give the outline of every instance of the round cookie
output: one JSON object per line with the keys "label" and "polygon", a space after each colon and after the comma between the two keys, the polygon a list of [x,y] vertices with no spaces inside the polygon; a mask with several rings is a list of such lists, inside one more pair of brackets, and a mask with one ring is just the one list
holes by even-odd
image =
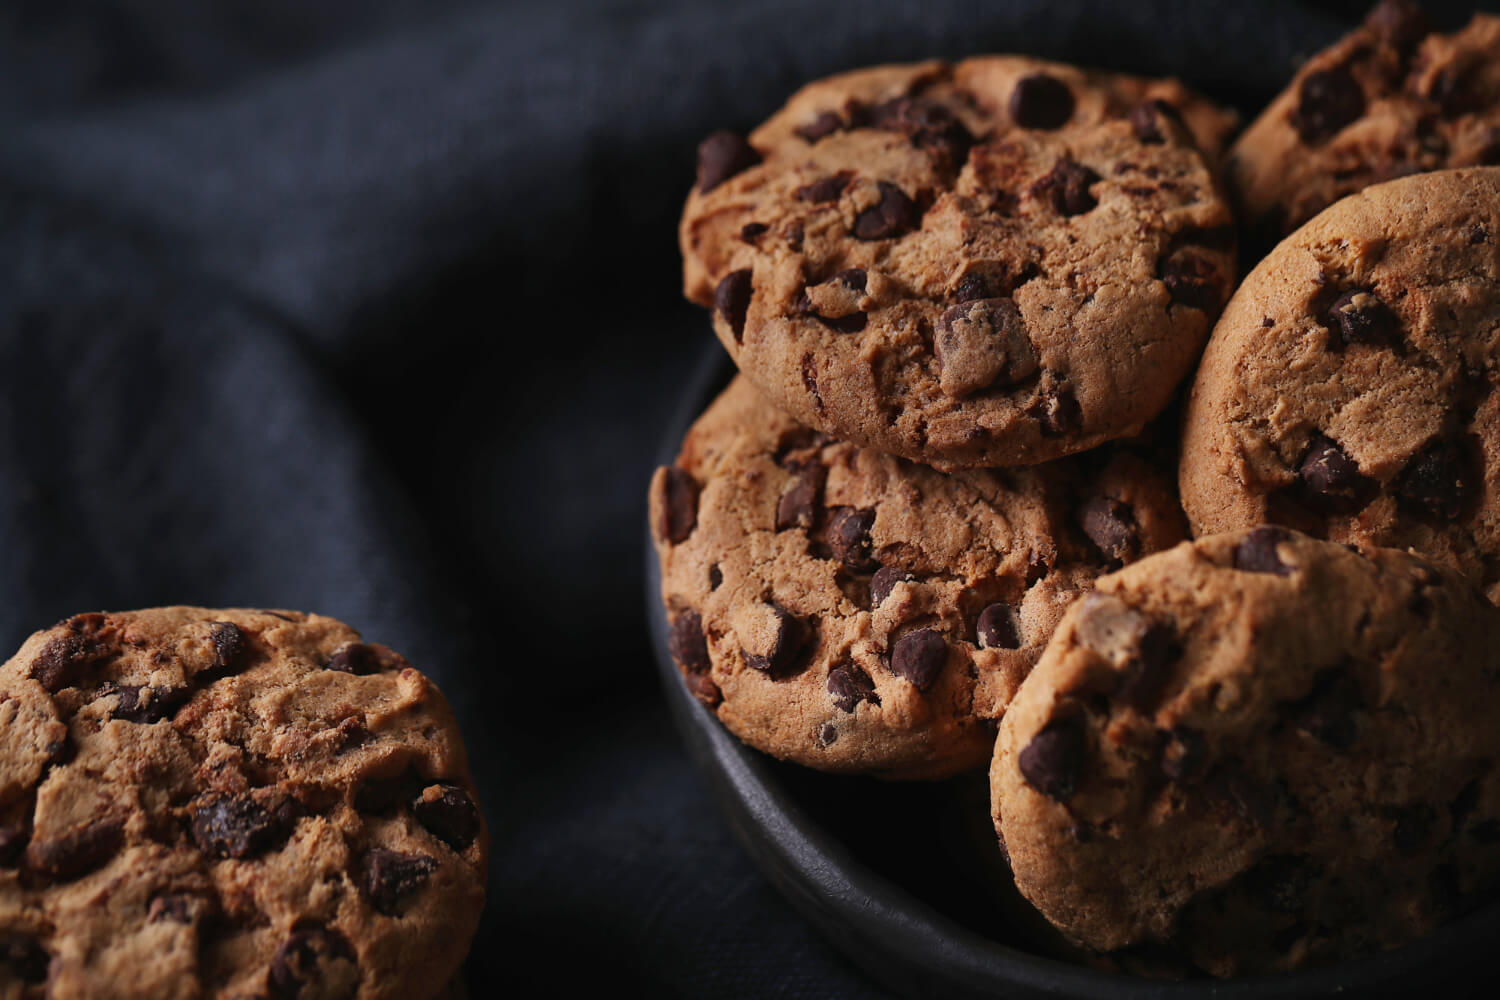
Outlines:
{"label": "round cookie", "polygon": [[742,371],[776,404],[805,424],[849,441],[943,468],[1034,464],[1138,433],[1161,410],[1189,370],[1234,281],[1234,225],[1208,163],[1235,121],[1170,80],[1148,81],[1013,56],[866,69],[808,85],[748,138],[717,132],[700,147],[698,185],[688,198],[680,228],[686,297],[713,310],[713,328]]}
{"label": "round cookie", "polygon": [[774,756],[824,770],[902,778],[940,778],[981,764],[993,750],[993,724],[1030,668],[1067,604],[1106,569],[1182,539],[1182,518],[1168,484],[1146,461],[1126,451],[1040,467],[945,474],[880,452],[834,441],[785,417],[740,376],[693,426],[675,465],[657,470],[650,487],[651,520],[661,564],[671,650],[689,687],[740,739]]}
{"label": "round cookie", "polygon": [[1334,541],[1413,548],[1458,570],[1500,597],[1500,503],[1495,499],[1500,465],[1500,398],[1493,393],[1500,356],[1500,167],[1422,174],[1369,188],[1336,204],[1284,242],[1247,276],[1213,333],[1187,404],[1179,475],[1183,501],[1196,535],[1276,521]]}
{"label": "round cookie", "polygon": [[1500,614],[1460,578],[1407,553],[1375,548],[1358,553],[1272,525],[1188,542],[1105,577],[1071,608],[1002,721],[991,773],[994,816],[1021,892],[1074,941],[1132,965],[1181,960],[1220,977],[1289,969],[1399,945],[1451,918],[1496,889],[1500,861]]}
{"label": "round cookie", "polygon": [[1229,182],[1247,225],[1269,246],[1336,201],[1367,186],[1407,175],[1452,167],[1500,164],[1500,18],[1477,13],[1467,27],[1451,35],[1432,34],[1417,5],[1390,0],[1375,7],[1361,27],[1303,64],[1291,83],[1238,138],[1226,163]]}
{"label": "round cookie", "polygon": [[455,721],[438,688],[399,655],[331,619],[294,612],[173,608],[76,616],[33,636],[0,669],[0,994],[25,1000],[117,997],[413,998],[437,995],[457,973],[483,906],[488,843]]}

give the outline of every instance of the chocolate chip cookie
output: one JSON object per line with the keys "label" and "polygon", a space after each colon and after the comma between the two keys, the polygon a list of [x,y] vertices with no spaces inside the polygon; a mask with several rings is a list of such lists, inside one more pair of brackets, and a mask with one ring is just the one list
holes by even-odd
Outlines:
{"label": "chocolate chip cookie", "polygon": [[650,515],[661,564],[671,652],[689,689],[742,740],[775,756],[819,769],[900,778],[937,778],[980,765],[993,749],[993,726],[1066,607],[1100,573],[1183,538],[1182,517],[1166,481],[1146,460],[1121,448],[1080,460],[1012,470],[977,470],[946,475],[877,451],[842,443],[793,422],[739,377],[692,427],[676,465],[657,470],[650,487]]}
{"label": "chocolate chip cookie", "polygon": [[1105,577],[1069,611],[1002,722],[991,774],[994,814],[1020,890],[1056,925],[1084,947],[1158,959],[1171,954],[1220,977],[1287,969],[1399,945],[1432,929],[1494,891],[1500,868],[1500,614],[1459,577],[1410,554],[1384,549],[1353,551],[1272,525],[1188,542]]}
{"label": "chocolate chip cookie", "polygon": [[331,619],[294,612],[174,608],[76,616],[32,637],[0,669],[0,994],[8,998],[194,997],[397,998],[434,996],[447,987],[466,952],[483,904],[487,838],[454,719],[438,689],[399,655]]}
{"label": "chocolate chip cookie", "polygon": [[1451,167],[1500,164],[1500,18],[1477,14],[1465,29],[1451,35],[1432,34],[1418,5],[1392,0],[1376,7],[1360,28],[1306,62],[1287,89],[1276,98],[1236,142],[1227,161],[1229,180],[1248,224],[1268,246],[1339,199],[1369,185],[1416,173]]}
{"label": "chocolate chip cookie", "polygon": [[1176,83],[1094,73],[1017,56],[867,69],[808,85],[747,139],[718,132],[700,147],[698,183],[687,202],[680,230],[687,298],[712,308],[715,331],[743,372],[776,404],[803,423],[837,437],[942,468],[1034,464],[1137,433],[1164,406],[1190,368],[1234,280],[1234,227],[1209,163],[1234,121]]}
{"label": "chocolate chip cookie", "polygon": [[1283,243],[1246,278],[1214,331],[1188,401],[1180,469],[1182,498],[1196,534],[1203,534],[1272,521],[1340,542],[1411,547],[1456,569],[1500,597],[1500,506],[1495,497],[1500,468],[1500,398],[1494,392],[1500,348],[1500,167],[1423,174],[1370,188],[1333,206]]}

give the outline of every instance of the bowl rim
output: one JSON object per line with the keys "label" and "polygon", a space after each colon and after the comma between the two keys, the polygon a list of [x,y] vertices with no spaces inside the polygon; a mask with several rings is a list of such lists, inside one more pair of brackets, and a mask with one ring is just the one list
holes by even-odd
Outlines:
{"label": "bowl rim", "polygon": [[[965,927],[859,860],[784,791],[768,757],[738,740],[686,690],[668,650],[666,611],[659,597],[661,576],[649,523],[645,530],[645,603],[656,669],[675,724],[697,769],[706,779],[737,840],[775,887],[843,953],[860,967],[880,972],[885,983],[911,995],[928,995],[937,987],[948,995],[980,997],[1107,997],[1113,1000],[1196,998],[1275,1000],[1295,997],[1380,994],[1399,987],[1408,996],[1412,980],[1455,955],[1482,955],[1500,935],[1500,902],[1492,903],[1398,949],[1311,969],[1224,980],[1159,981],[1067,963],[1002,943]],[[671,465],[689,426],[731,378],[735,369],[718,344],[713,342],[695,366],[657,451],[657,465]]]}

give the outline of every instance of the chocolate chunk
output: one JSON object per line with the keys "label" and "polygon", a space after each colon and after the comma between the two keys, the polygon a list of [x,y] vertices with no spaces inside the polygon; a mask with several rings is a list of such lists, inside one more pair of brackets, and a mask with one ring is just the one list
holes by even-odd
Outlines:
{"label": "chocolate chunk", "polygon": [[1303,858],[1289,856],[1271,856],[1263,859],[1242,876],[1248,897],[1263,907],[1279,913],[1296,913],[1301,909],[1303,900],[1312,884],[1313,874]]}
{"label": "chocolate chunk", "polygon": [[1017,649],[1022,645],[1017,616],[1013,608],[1003,603],[994,603],[985,607],[979,616],[976,630],[981,648],[992,648]]}
{"label": "chocolate chunk", "polygon": [[1399,49],[1410,49],[1432,30],[1425,14],[1418,5],[1408,0],[1383,0],[1365,18],[1364,24],[1386,41]]}
{"label": "chocolate chunk", "polygon": [[808,143],[815,143],[821,139],[842,129],[844,125],[842,118],[834,111],[825,111],[820,113],[809,122],[794,129],[794,133]]}
{"label": "chocolate chunk", "polygon": [[1371,482],[1360,474],[1358,464],[1346,455],[1338,443],[1321,434],[1315,434],[1299,466],[1299,477],[1307,498],[1317,506],[1339,510],[1347,510],[1359,505],[1371,491]]}
{"label": "chocolate chunk", "polygon": [[0,967],[8,968],[12,976],[23,984],[41,984],[47,981],[50,957],[38,939],[29,935],[13,933],[0,934]]}
{"label": "chocolate chunk", "polygon": [[428,882],[432,873],[439,867],[437,860],[429,856],[403,853],[381,848],[373,848],[365,853],[360,860],[360,884],[378,912],[388,916],[399,916],[404,902]]}
{"label": "chocolate chunk", "polygon": [[111,717],[139,724],[151,724],[170,718],[179,706],[187,701],[191,694],[190,689],[146,686],[122,685],[117,689],[118,703]]}
{"label": "chocolate chunk", "polygon": [[268,984],[272,1000],[296,1000],[304,996],[352,998],[357,988],[358,976],[354,950],[343,934],[316,921],[304,919],[299,922],[274,953],[268,977]]}
{"label": "chocolate chunk", "polygon": [[1171,780],[1190,785],[1199,780],[1206,774],[1210,762],[1207,744],[1202,734],[1196,730],[1186,727],[1178,727],[1172,731],[1163,749],[1161,760],[1161,768],[1164,775]]}
{"label": "chocolate chunk", "polygon": [[1338,296],[1326,315],[1327,326],[1338,333],[1343,343],[1382,346],[1392,346],[1399,341],[1399,324],[1395,315],[1373,292],[1362,289],[1352,289]]}
{"label": "chocolate chunk", "polygon": [[1225,300],[1226,279],[1213,262],[1188,246],[1175,248],[1163,259],[1159,275],[1167,288],[1172,302],[1210,313],[1217,311]]}
{"label": "chocolate chunk", "polygon": [[42,839],[33,837],[24,854],[27,867],[57,880],[69,880],[96,869],[113,857],[123,843],[124,821],[118,818],[103,818],[88,823],[84,826],[57,837]]}
{"label": "chocolate chunk", "polygon": [[740,233],[740,239],[749,244],[753,244],[763,235],[769,231],[769,226],[763,223],[757,222],[750,222],[743,226]]}
{"label": "chocolate chunk", "polygon": [[864,292],[867,284],[867,271],[862,268],[848,268],[837,273],[832,280],[836,281],[852,291],[859,292]]}
{"label": "chocolate chunk", "polygon": [[706,637],[700,614],[693,609],[685,609],[672,619],[668,639],[669,652],[676,663],[687,673],[706,673],[711,667]]}
{"label": "chocolate chunk", "polygon": [[1078,509],[1077,520],[1085,535],[1092,541],[1111,568],[1116,568],[1138,557],[1140,545],[1138,523],[1130,506],[1108,497],[1098,496],[1085,501]]}
{"label": "chocolate chunk", "polygon": [[934,684],[946,663],[948,650],[947,644],[941,634],[930,628],[925,628],[905,634],[895,643],[890,659],[892,673],[909,680],[919,691],[925,692]]}
{"label": "chocolate chunk", "polygon": [[1347,67],[1341,66],[1312,73],[1303,80],[1299,89],[1299,104],[1293,113],[1291,120],[1303,143],[1310,146],[1319,145],[1359,118],[1365,111],[1365,98],[1362,89]]}
{"label": "chocolate chunk", "polygon": [[729,130],[719,130],[705,138],[698,149],[697,184],[699,191],[707,193],[735,175],[761,162],[761,156],[743,137]]}
{"label": "chocolate chunk", "polygon": [[1058,802],[1068,802],[1083,783],[1088,753],[1088,738],[1082,717],[1071,716],[1048,723],[1019,754],[1018,762],[1023,778],[1042,794]]}
{"label": "chocolate chunk", "polygon": [[95,636],[92,620],[84,616],[76,616],[67,623],[72,631],[51,639],[31,664],[30,676],[38,681],[44,689],[53,694],[67,687],[75,686],[88,666],[108,655],[109,649]]}
{"label": "chocolate chunk", "polygon": [[1035,73],[1022,78],[1018,81],[1009,98],[1009,113],[1014,122],[1023,128],[1056,129],[1066,123],[1072,115],[1075,104],[1074,96],[1068,86],[1054,77],[1044,73]]}
{"label": "chocolate chunk", "polygon": [[854,664],[846,663],[833,668],[830,672],[826,688],[832,697],[837,708],[846,713],[852,713],[859,702],[864,701],[877,706],[881,704],[872,680],[866,672]]}
{"label": "chocolate chunk", "polygon": [[243,631],[234,623],[221,621],[211,623],[210,638],[215,651],[215,667],[223,669],[233,669],[240,665],[243,659],[249,651],[249,642]]}
{"label": "chocolate chunk", "polygon": [[1334,669],[1322,672],[1315,680],[1312,690],[1305,698],[1288,706],[1286,716],[1296,729],[1305,732],[1334,749],[1346,750],[1354,744],[1358,734],[1358,714],[1363,706],[1363,698],[1358,683],[1343,670]]}
{"label": "chocolate chunk", "polygon": [[1058,161],[1050,172],[1032,184],[1030,191],[1035,198],[1049,201],[1058,213],[1065,216],[1073,216],[1085,213],[1097,206],[1098,202],[1089,189],[1091,185],[1101,180],[1100,176],[1093,170],[1065,157]]}
{"label": "chocolate chunk", "polygon": [[775,524],[777,532],[796,528],[806,531],[813,527],[817,505],[820,500],[827,469],[819,462],[813,460],[795,465],[796,476],[790,488],[783,494],[778,502]]}
{"label": "chocolate chunk", "polygon": [[769,674],[773,679],[783,679],[791,675],[798,663],[798,658],[809,637],[807,627],[779,605],[772,603],[766,605],[773,631],[765,654],[745,652],[746,664],[753,669]]}
{"label": "chocolate chunk", "polygon": [[1181,122],[1180,113],[1172,104],[1160,99],[1151,99],[1140,102],[1132,110],[1128,118],[1138,140],[1146,144],[1164,144],[1170,131],[1162,122],[1165,117]]}
{"label": "chocolate chunk", "polygon": [[834,202],[839,199],[853,178],[853,173],[845,171],[841,171],[798,188],[795,192],[795,197],[799,200],[820,204]]}
{"label": "chocolate chunk", "polygon": [[1409,462],[1394,484],[1399,503],[1409,511],[1445,521],[1455,520],[1465,511],[1481,485],[1463,445],[1452,440],[1440,440],[1429,445]]}
{"label": "chocolate chunk", "polygon": [[452,784],[438,783],[426,788],[413,799],[411,807],[414,816],[425,829],[457,851],[462,851],[473,843],[480,830],[480,817],[477,807],[466,791]]}
{"label": "chocolate chunk", "polygon": [[884,181],[879,181],[880,202],[858,214],[853,227],[853,236],[865,241],[892,239],[916,229],[919,223],[917,207],[897,185]]}
{"label": "chocolate chunk", "polygon": [[214,909],[212,901],[208,898],[197,893],[187,892],[163,892],[152,898],[148,908],[148,924],[165,921],[186,925],[198,923],[206,915]]}
{"label": "chocolate chunk", "polygon": [[1077,640],[1122,673],[1115,695],[1122,701],[1143,714],[1153,711],[1173,675],[1173,667],[1180,657],[1182,651],[1174,630],[1168,623],[1153,620],[1118,597],[1096,590],[1082,598],[1075,624]]}
{"label": "chocolate chunk", "polygon": [[716,286],[714,297],[714,309],[724,320],[729,327],[737,344],[741,342],[753,291],[751,269],[742,269],[728,273]]}
{"label": "chocolate chunk", "polygon": [[399,671],[410,667],[409,661],[388,647],[381,644],[352,642],[340,647],[333,655],[327,665],[326,669],[359,675]]}
{"label": "chocolate chunk", "polygon": [[980,299],[992,298],[990,284],[984,275],[972,272],[962,277],[955,288],[953,295],[953,300],[958,303],[962,303]]}
{"label": "chocolate chunk", "polygon": [[877,567],[871,555],[871,543],[870,532],[876,517],[875,510],[840,507],[835,510],[829,523],[827,540],[835,558],[848,568],[857,571],[869,571]]}
{"label": "chocolate chunk", "polygon": [[1245,572],[1268,573],[1283,576],[1291,575],[1297,568],[1282,561],[1277,551],[1279,545],[1291,540],[1292,534],[1286,529],[1274,526],[1262,526],[1254,529],[1235,547],[1232,558],[1234,568]]}
{"label": "chocolate chunk", "polygon": [[665,484],[662,522],[658,527],[658,535],[663,541],[678,544],[686,540],[695,529],[698,497],[698,485],[686,471],[676,466],[667,466],[665,474]]}
{"label": "chocolate chunk", "polygon": [[1019,309],[1010,298],[988,298],[962,302],[947,309],[941,316],[934,335],[933,347],[939,370],[940,386],[945,395],[958,398],[997,383],[1015,383],[1037,372],[1038,360]]}
{"label": "chocolate chunk", "polygon": [[838,739],[838,730],[836,726],[831,723],[827,723],[820,729],[819,736],[819,741],[822,746],[826,747],[832,745]]}
{"label": "chocolate chunk", "polygon": [[1393,824],[1392,843],[1399,854],[1409,857],[1418,853],[1427,842],[1437,816],[1429,805],[1419,803],[1401,811]]}
{"label": "chocolate chunk", "polygon": [[191,832],[195,842],[202,851],[215,857],[241,859],[255,855],[283,843],[292,831],[281,815],[274,814],[248,795],[214,796],[192,808]]}
{"label": "chocolate chunk", "polygon": [[1082,418],[1081,408],[1071,389],[1065,385],[1060,385],[1048,390],[1042,390],[1026,409],[1027,414],[1039,420],[1043,436],[1060,436],[1078,427]]}
{"label": "chocolate chunk", "polygon": [[973,143],[973,138],[948,108],[938,102],[922,98],[902,97],[877,105],[869,110],[869,121],[873,127],[902,133],[908,137],[914,146],[946,157],[949,167],[955,167],[962,163]]}
{"label": "chocolate chunk", "polygon": [[883,567],[875,572],[871,580],[870,589],[871,602],[873,607],[879,607],[890,594],[897,582],[915,580],[914,576],[909,572],[890,567]]}

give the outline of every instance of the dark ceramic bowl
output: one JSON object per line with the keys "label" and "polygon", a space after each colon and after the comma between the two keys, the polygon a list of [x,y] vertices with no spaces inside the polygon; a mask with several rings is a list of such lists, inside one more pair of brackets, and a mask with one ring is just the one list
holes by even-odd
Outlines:
{"label": "dark ceramic bowl", "polygon": [[[660,573],[647,536],[646,603],[657,663],[675,723],[740,842],[768,878],[830,941],[879,983],[911,997],[1100,998],[1131,1000],[1174,998],[1410,997],[1422,993],[1435,998],[1500,995],[1485,969],[1500,935],[1500,904],[1489,906],[1412,945],[1371,957],[1299,973],[1230,980],[1160,981],[1101,971],[1055,958],[1062,950],[1018,897],[999,854],[989,820],[987,776],[983,772],[944,783],[904,784],[826,775],[777,761],[739,742],[685,690],[667,650],[665,617],[659,597]],[[706,354],[662,443],[658,462],[671,463],[688,426],[732,376],[733,368],[716,344]]]}

